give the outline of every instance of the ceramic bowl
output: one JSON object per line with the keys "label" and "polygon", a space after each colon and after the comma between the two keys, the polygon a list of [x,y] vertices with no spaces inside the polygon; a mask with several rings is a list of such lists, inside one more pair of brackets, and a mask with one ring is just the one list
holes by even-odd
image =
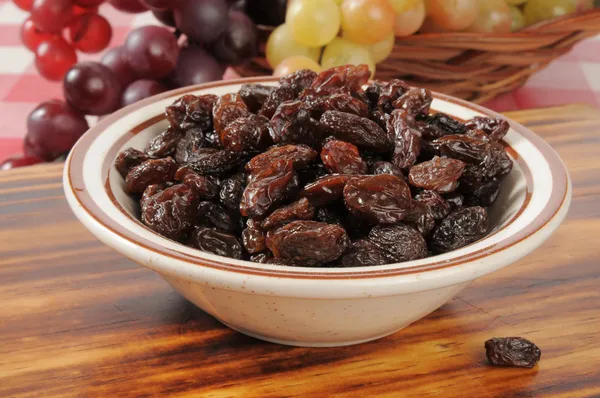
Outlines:
{"label": "ceramic bowl", "polygon": [[[516,165],[504,184],[499,198],[490,209],[490,219],[495,228],[486,238],[456,251],[416,261],[379,266],[348,268],[318,268],[265,265],[222,257],[192,249],[158,235],[145,227],[137,220],[138,204],[124,192],[124,181],[112,165],[117,154],[127,147],[143,149],[150,139],[166,128],[165,107],[184,94],[223,94],[237,91],[244,82],[275,84],[275,80],[266,77],[231,81],[223,81],[171,91],[134,104],[103,119],[80,139],[67,159],[64,175],[66,197],[75,215],[98,239],[128,258],[159,273],[173,288],[199,307],[233,329],[257,338],[283,344],[305,346],[338,346],[360,343],[392,334],[434,311],[456,295],[472,281],[515,262],[535,249],[557,228],[567,213],[571,196],[570,180],[564,164],[550,146],[526,128],[512,121],[504,142]],[[432,108],[463,119],[481,115],[500,116],[493,112],[467,102],[436,93]]]}

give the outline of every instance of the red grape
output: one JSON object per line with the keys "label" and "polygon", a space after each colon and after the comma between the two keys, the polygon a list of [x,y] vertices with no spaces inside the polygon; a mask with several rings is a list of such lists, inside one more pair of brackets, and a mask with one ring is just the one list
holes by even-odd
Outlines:
{"label": "red grape", "polygon": [[127,37],[123,46],[129,63],[133,70],[141,77],[151,79],[161,78],[167,75],[175,66],[179,50],[176,39],[172,33],[167,29],[156,26],[144,26],[136,29],[130,32]]}
{"label": "red grape", "polygon": [[103,56],[100,62],[112,70],[122,87],[126,87],[128,85],[136,78],[135,73],[127,61],[125,50],[122,46],[120,46],[109,49]]}
{"label": "red grape", "polygon": [[44,162],[44,160],[36,156],[29,156],[21,154],[17,154],[5,159],[0,165],[0,170],[7,170],[15,168],[33,165],[38,164]]}
{"label": "red grape", "polygon": [[130,84],[124,91],[121,97],[121,106],[126,106],[148,97],[167,91],[167,87],[161,83],[157,81],[153,80],[141,79],[143,80],[138,80]]}
{"label": "red grape", "polygon": [[35,0],[32,7],[31,14],[31,18],[38,29],[44,32],[53,33],[58,32],[63,29],[72,17],[73,4],[71,0]]}
{"label": "red grape", "polygon": [[[246,12],[248,1],[246,0],[227,0],[229,5],[229,9],[242,12]],[[283,23],[283,19],[282,22],[280,23]]]}
{"label": "red grape", "polygon": [[176,85],[180,87],[202,83],[218,80],[222,78],[225,69],[208,53],[200,47],[191,45],[183,48],[182,47],[172,78]]}
{"label": "red grape", "polygon": [[176,8],[179,1],[180,0],[140,0],[141,3],[148,8],[152,10],[168,10]]}
{"label": "red grape", "polygon": [[74,3],[79,6],[85,8],[96,8],[101,5],[105,1],[103,0],[73,0]]}
{"label": "red grape", "polygon": [[270,26],[279,26],[285,22],[286,9],[287,5],[287,0],[248,0],[247,3],[246,10],[249,16],[255,23]]}
{"label": "red grape", "polygon": [[43,41],[39,44],[36,50],[35,64],[40,74],[46,79],[56,81],[61,80],[70,67],[74,65],[77,61],[77,55],[74,49],[61,36],[56,36]]}
{"label": "red grape", "polygon": [[67,28],[67,36],[75,48],[85,53],[96,53],[105,49],[108,45],[112,37],[112,29],[110,24],[103,16],[93,13],[85,13],[74,18]]}
{"label": "red grape", "polygon": [[238,65],[252,58],[257,54],[258,48],[258,36],[256,27],[252,20],[242,13],[238,11],[231,11],[229,14],[229,19],[226,30],[209,46],[209,50],[219,62],[232,65]]}
{"label": "red grape", "polygon": [[163,11],[157,10],[151,10],[152,13],[158,21],[165,25],[173,27],[176,27],[175,19],[174,18],[174,14],[172,10],[167,10]]}
{"label": "red grape", "polygon": [[144,12],[148,10],[139,0],[108,0],[108,4],[109,3],[117,10],[129,13],[139,13]]}
{"label": "red grape", "polygon": [[13,0],[14,3],[21,9],[25,11],[31,11],[33,2],[33,0]]}
{"label": "red grape", "polygon": [[115,111],[119,106],[122,88],[113,72],[106,66],[100,63],[94,62],[81,62],[70,69],[64,77],[63,88],[64,95],[68,103],[75,108],[86,114],[97,115],[103,115]]}
{"label": "red grape", "polygon": [[24,143],[24,149],[25,155],[36,156],[48,161],[52,161],[61,155],[69,151],[78,139],[89,127],[84,115],[71,108],[67,103],[59,100],[51,100],[42,103],[35,108],[29,115],[27,121],[27,132]]}
{"label": "red grape", "polygon": [[21,40],[24,45],[30,50],[34,52],[38,49],[37,48],[42,41],[52,38],[54,34],[46,33],[42,32],[38,30],[32,20],[29,18],[21,25],[20,34]]}
{"label": "red grape", "polygon": [[201,43],[210,42],[214,40],[226,29],[228,20],[228,11],[227,6],[224,0],[182,0],[174,12],[175,19],[177,27],[191,39],[196,42]]}

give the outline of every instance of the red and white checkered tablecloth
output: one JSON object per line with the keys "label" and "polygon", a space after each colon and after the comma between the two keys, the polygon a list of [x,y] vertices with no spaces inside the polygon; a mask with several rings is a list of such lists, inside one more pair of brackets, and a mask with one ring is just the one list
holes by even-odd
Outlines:
{"label": "red and white checkered tablecloth", "polygon": [[[28,14],[18,8],[9,0],[0,0],[0,161],[9,155],[21,152],[22,140],[26,132],[26,117],[38,103],[51,98],[62,98],[61,82],[50,82],[37,75],[33,61],[35,56],[20,43],[19,31],[20,26]],[[531,78],[525,86],[490,102],[487,106],[498,111],[503,111],[541,107],[580,102],[586,102],[600,107],[600,35],[578,44],[572,52],[555,61],[548,67]],[[160,25],[149,12],[141,14],[127,14],[119,12],[107,5],[102,5],[99,12],[109,20],[113,28],[113,36],[110,46],[116,46],[122,44],[128,31],[134,27],[152,24]],[[79,54],[79,60],[98,60],[101,55],[93,55]]]}

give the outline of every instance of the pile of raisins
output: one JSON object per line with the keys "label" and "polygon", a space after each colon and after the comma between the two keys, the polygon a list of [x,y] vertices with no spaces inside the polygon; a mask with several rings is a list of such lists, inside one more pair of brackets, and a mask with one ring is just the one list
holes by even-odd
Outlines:
{"label": "pile of raisins", "polygon": [[129,148],[118,156],[114,165],[125,180],[126,191],[140,200],[140,220],[149,228],[166,237],[206,252],[262,263],[305,266],[349,267],[386,264],[413,260],[457,249],[481,239],[490,230],[486,208],[496,200],[502,181],[514,166],[500,141],[510,127],[505,120],[479,117],[464,123],[447,115],[429,111],[433,96],[429,90],[410,87],[400,80],[367,82],[371,73],[365,65],[336,67],[319,73],[302,70],[282,78],[277,86],[246,84],[236,93],[222,95],[182,96],[165,110],[170,126],[150,141],[144,152]]}

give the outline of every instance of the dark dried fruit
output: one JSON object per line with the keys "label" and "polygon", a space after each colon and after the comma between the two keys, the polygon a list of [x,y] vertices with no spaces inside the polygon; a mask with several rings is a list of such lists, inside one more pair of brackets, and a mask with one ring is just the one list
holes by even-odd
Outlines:
{"label": "dark dried fruit", "polygon": [[340,140],[348,142],[353,144],[360,148],[377,152],[386,152],[390,151],[392,147],[392,143],[387,134],[378,124],[366,118],[351,114],[337,111],[327,111],[321,117],[320,121],[327,135],[331,135]]}
{"label": "dark dried fruit", "polygon": [[242,259],[242,247],[238,239],[234,235],[217,230],[218,229],[203,227],[198,227],[193,233],[189,242],[190,246],[194,247],[200,250],[222,256],[224,256],[236,259]]}
{"label": "dark dried fruit", "polygon": [[175,156],[175,160],[179,163],[187,163],[190,158],[197,152],[202,148],[209,147],[209,145],[206,139],[206,135],[201,128],[192,128],[188,129],[183,137],[178,143],[176,149]]}
{"label": "dark dried fruit", "polygon": [[260,109],[266,100],[272,93],[275,89],[275,86],[268,86],[260,84],[243,84],[238,93],[248,107],[249,111],[253,113],[257,113]]}
{"label": "dark dried fruit", "polygon": [[447,217],[438,225],[433,234],[431,244],[433,249],[439,253],[443,253],[461,248],[482,238],[488,233],[488,222],[487,211],[481,207],[476,206],[463,208],[452,213]]}
{"label": "dark dried fruit", "polygon": [[432,94],[429,90],[422,88],[414,88],[405,93],[399,98],[393,102],[392,106],[396,109],[403,109],[413,116],[422,115],[428,115],[433,98]]}
{"label": "dark dried fruit", "polygon": [[410,89],[409,85],[403,81],[396,79],[394,79],[386,83],[383,83],[381,87],[379,96],[378,98],[377,107],[381,109],[387,113],[391,113],[394,108],[392,104],[405,93]]}
{"label": "dark dried fruit", "polygon": [[272,252],[276,258],[282,258],[284,261],[303,266],[318,266],[335,260],[341,256],[350,243],[347,235],[344,229],[337,225],[322,223],[314,221],[294,221],[269,233],[266,240],[267,246]]}
{"label": "dark dried fruit", "polygon": [[433,141],[433,144],[438,147],[441,155],[461,160],[470,164],[479,165],[491,158],[491,145],[487,142],[463,135],[449,135]]}
{"label": "dark dried fruit", "polygon": [[198,174],[219,175],[234,169],[241,164],[242,158],[240,153],[227,150],[219,150],[211,148],[201,148],[198,152],[194,153],[188,160],[187,165]]}
{"label": "dark dried fruit", "polygon": [[263,150],[272,144],[269,134],[269,120],[264,117],[250,114],[248,116],[239,118],[228,124],[221,132],[220,137],[220,141],[223,147],[236,152],[253,151]]}
{"label": "dark dried fruit", "polygon": [[129,148],[119,153],[115,161],[115,167],[124,179],[131,169],[150,159],[148,155],[140,151],[133,148]]}
{"label": "dark dried fruit", "polygon": [[272,164],[279,160],[287,160],[291,161],[294,168],[299,169],[305,168],[313,162],[317,158],[318,154],[315,150],[305,145],[284,145],[282,146],[273,146],[265,152],[254,157],[246,164],[245,169],[251,174],[255,174],[271,167]]}
{"label": "dark dried fruit", "polygon": [[347,182],[357,177],[350,175],[340,175],[336,174],[322,177],[310,184],[306,185],[300,194],[300,197],[306,197],[314,207],[322,207],[342,197],[343,191]]}
{"label": "dark dried fruit", "polygon": [[365,84],[366,84],[370,76],[370,72],[367,65],[357,65],[359,66],[349,65],[339,66],[320,72],[313,82],[311,88],[318,92],[321,91],[330,91],[332,89],[342,89],[346,91],[353,92],[357,91]]}
{"label": "dark dried fruit", "polygon": [[322,111],[338,111],[352,114],[363,117],[368,117],[369,113],[368,108],[366,104],[348,94],[344,93],[337,93],[330,96],[326,97],[322,104]]}
{"label": "dark dried fruit", "polygon": [[141,219],[144,224],[156,232],[168,238],[175,240],[179,240],[192,230],[197,216],[197,207],[198,199],[194,191],[186,185],[182,184],[178,184],[160,191],[160,186],[151,186],[147,188],[152,192],[144,192],[144,198],[141,203]]}
{"label": "dark dried fruit", "polygon": [[322,163],[313,163],[307,167],[301,170],[297,171],[299,178],[300,186],[304,186],[313,182],[320,178],[329,174],[329,172]]}
{"label": "dark dried fruit", "polygon": [[217,102],[218,97],[210,94],[199,96],[185,95],[178,99],[170,106],[166,108],[166,114],[171,127],[182,130],[186,130],[193,127],[206,131],[212,129],[212,113],[214,104]]}
{"label": "dark dried fruit", "polygon": [[297,201],[285,206],[279,208],[274,211],[268,216],[265,219],[261,224],[263,229],[269,229],[282,226],[286,223],[296,220],[310,220],[314,217],[315,209],[306,198],[302,198]]}
{"label": "dark dried fruit", "polygon": [[232,122],[238,118],[248,116],[249,112],[248,108],[242,98],[237,94],[232,93],[230,94],[225,94],[218,99],[214,105],[213,110],[213,119],[214,129],[217,135],[220,136],[223,130]]}
{"label": "dark dried fruit", "polygon": [[384,131],[387,131],[387,125],[390,118],[389,114],[384,112],[380,109],[376,109],[369,114],[369,119],[373,121],[379,125]]}
{"label": "dark dried fruit", "polygon": [[408,212],[404,221],[406,224],[411,226],[417,230],[423,237],[428,237],[435,227],[436,225],[436,220],[432,211],[424,204],[418,201],[413,201],[411,205],[410,211]]}
{"label": "dark dried fruit", "polygon": [[482,131],[489,136],[489,139],[493,141],[499,141],[505,136],[508,131],[510,127],[509,123],[505,119],[485,117],[478,116],[473,118],[464,125],[468,133],[469,131],[478,130]]}
{"label": "dark dried fruit", "polygon": [[477,187],[465,198],[467,206],[477,206],[488,207],[492,205],[496,200],[499,194],[501,184],[501,180],[495,178],[488,181],[482,183]]}
{"label": "dark dried fruit", "polygon": [[414,197],[415,200],[422,203],[427,206],[432,213],[436,221],[441,220],[448,216],[450,212],[450,207],[449,203],[436,192],[430,190],[426,190],[421,192]]}
{"label": "dark dried fruit", "polygon": [[170,127],[152,139],[149,144],[145,151],[149,156],[154,157],[161,158],[174,155],[178,144],[181,139],[182,139],[183,135],[180,131]]}
{"label": "dark dried fruit", "polygon": [[279,81],[280,85],[288,86],[292,87],[296,92],[298,94],[305,89],[311,86],[317,76],[317,73],[311,70],[307,69],[302,69],[283,77]]}
{"label": "dark dried fruit", "polygon": [[409,226],[402,224],[385,226],[377,226],[372,229],[368,236],[368,240],[381,250],[389,263],[410,261],[420,259],[427,256],[427,245],[422,235],[415,229]]}
{"label": "dark dried fruit", "polygon": [[267,118],[271,119],[280,105],[281,104],[287,101],[291,101],[295,99],[297,95],[296,90],[292,87],[288,85],[280,85],[274,90],[264,103],[260,110],[258,114]]}
{"label": "dark dried fruit", "polygon": [[368,86],[365,89],[363,93],[370,111],[374,111],[378,106],[378,102],[382,89],[383,83],[377,80],[369,82]]}
{"label": "dark dried fruit", "polygon": [[272,263],[271,260],[273,260],[272,254],[270,252],[268,253],[258,253],[250,256],[250,261],[257,263],[267,264]]}
{"label": "dark dried fruit", "polygon": [[393,111],[388,122],[388,131],[393,135],[394,145],[394,149],[392,163],[402,169],[408,169],[414,165],[421,151],[421,143],[422,139],[420,133],[415,127],[415,119],[405,110],[401,109]]}
{"label": "dark dried fruit", "polygon": [[326,168],[333,173],[344,174],[366,174],[367,169],[367,165],[361,157],[357,147],[354,145],[343,141],[335,140],[329,140],[323,147],[321,154],[322,161]]}
{"label": "dark dried fruit", "polygon": [[336,202],[327,207],[319,208],[316,213],[316,220],[322,222],[330,224],[343,225],[343,221],[345,214],[345,208],[343,203],[338,203]]}
{"label": "dark dried fruit", "polygon": [[239,232],[240,227],[239,220],[239,213],[229,212],[218,204],[210,201],[202,201],[198,207],[198,217],[201,222],[228,232]]}
{"label": "dark dried fruit", "polygon": [[219,197],[221,204],[230,210],[235,211],[239,211],[239,207],[244,190],[245,186],[245,177],[243,173],[240,173],[224,180],[221,185],[221,189],[219,193]]}
{"label": "dark dried fruit", "polygon": [[433,190],[441,194],[453,192],[457,188],[459,179],[462,174],[466,164],[458,159],[434,157],[432,160],[415,165],[410,169],[408,181],[414,186],[429,190]]}
{"label": "dark dried fruit", "polygon": [[242,231],[242,240],[244,247],[248,253],[253,254],[263,252],[267,250],[265,239],[265,234],[260,224],[260,221],[252,219],[248,219],[247,223],[247,227]]}
{"label": "dark dried fruit", "polygon": [[425,118],[426,123],[430,125],[443,133],[443,135],[456,134],[464,134],[466,130],[465,124],[441,112],[436,113]]}
{"label": "dark dried fruit", "polygon": [[388,174],[393,175],[404,180],[404,176],[401,169],[390,162],[384,161],[378,161],[373,163],[370,169],[370,174],[377,175],[384,174]]}
{"label": "dark dried fruit", "polygon": [[187,173],[183,179],[183,183],[191,188],[195,191],[199,198],[204,199],[211,199],[215,198],[218,194],[220,188],[217,180],[212,177],[206,176],[201,176],[196,174],[192,172],[193,173]]}
{"label": "dark dried fruit", "polygon": [[320,130],[318,122],[312,118],[311,113],[301,101],[288,101],[282,103],[275,112],[269,124],[269,134],[274,143],[290,143],[303,144],[317,148],[319,147],[322,140],[322,134]]}
{"label": "dark dried fruit", "polygon": [[541,351],[533,342],[521,337],[508,337],[504,338],[493,338],[485,342],[486,355],[488,360],[492,365],[531,368],[535,367],[541,358]]}
{"label": "dark dried fruit", "polygon": [[396,223],[404,219],[411,208],[411,202],[412,202],[410,190],[406,183],[401,178],[386,174],[369,176],[359,179],[351,179],[346,185],[343,190],[344,200],[346,206],[352,214],[374,224],[391,224]]}
{"label": "dark dried fruit", "polygon": [[258,172],[253,179],[247,186],[244,191],[240,205],[241,215],[249,217],[262,217],[268,213],[272,206],[289,197],[298,186],[298,178],[293,169],[293,164],[291,160],[279,159],[273,162],[269,167]]}
{"label": "dark dried fruit", "polygon": [[350,249],[339,259],[339,265],[343,267],[354,267],[367,266],[382,265],[390,263],[390,261],[386,256],[384,252],[372,242],[366,239],[361,239],[352,243]]}
{"label": "dark dried fruit", "polygon": [[126,177],[125,182],[125,188],[128,193],[142,193],[149,185],[172,181],[178,166],[171,157],[163,159],[151,159],[146,161],[135,167],[131,168]]}
{"label": "dark dried fruit", "polygon": [[464,196],[458,193],[455,192],[450,194],[444,195],[444,199],[446,200],[450,207],[450,212],[453,212],[463,207],[464,200]]}

